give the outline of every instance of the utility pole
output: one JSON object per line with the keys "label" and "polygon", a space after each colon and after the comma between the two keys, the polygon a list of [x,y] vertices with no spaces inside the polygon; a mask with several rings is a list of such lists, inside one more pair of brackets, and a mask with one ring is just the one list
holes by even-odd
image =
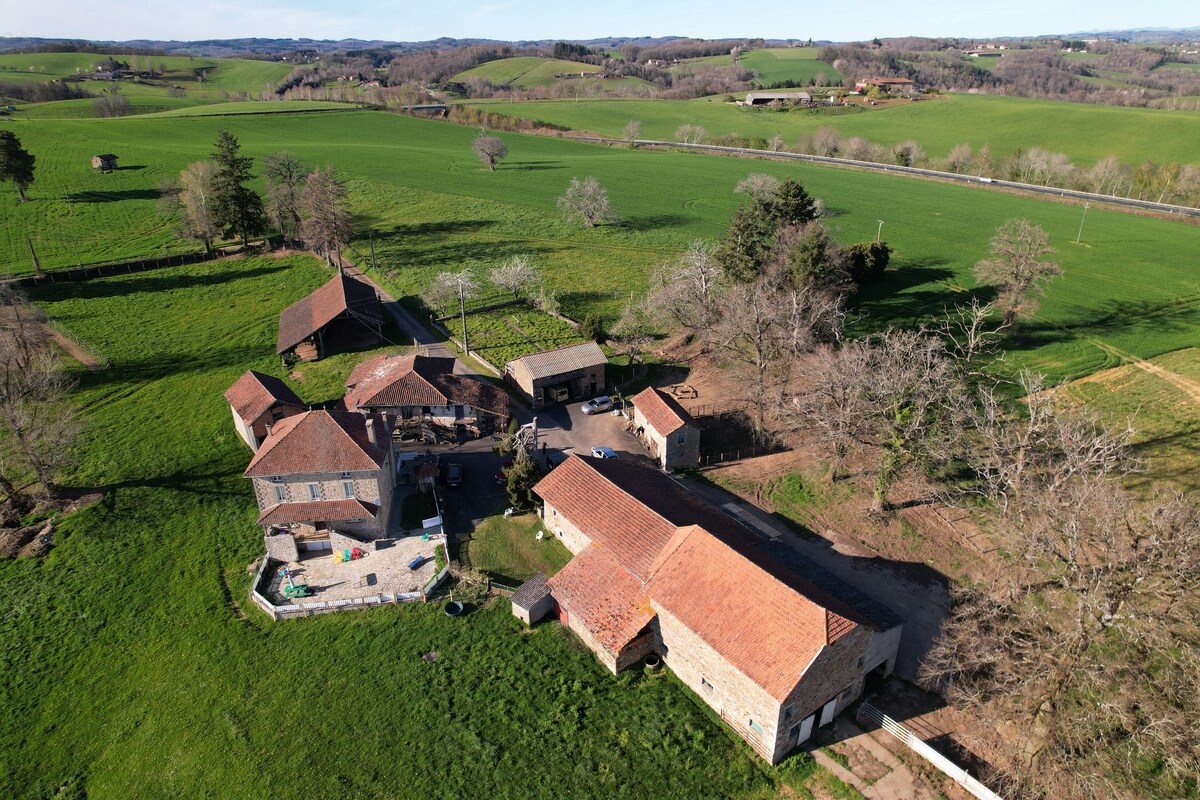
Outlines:
{"label": "utility pole", "polygon": [[470,355],[465,314],[465,287],[464,282],[460,279],[459,283],[460,307],[462,326],[462,334],[463,346],[465,355]]}
{"label": "utility pole", "polygon": [[1086,219],[1086,212],[1089,208],[1089,204],[1085,202],[1083,213],[1081,217],[1081,221],[1077,235],[1075,243],[1078,244],[1081,242],[1081,237],[1085,219]]}
{"label": "utility pole", "polygon": [[876,239],[875,238],[876,243],[880,242],[881,238],[881,232],[882,226],[885,224],[883,219],[878,219],[877,221],[878,223]]}
{"label": "utility pole", "polygon": [[369,238],[371,254],[371,264],[372,270],[376,270],[376,263],[375,250],[373,240],[373,229],[368,229]]}

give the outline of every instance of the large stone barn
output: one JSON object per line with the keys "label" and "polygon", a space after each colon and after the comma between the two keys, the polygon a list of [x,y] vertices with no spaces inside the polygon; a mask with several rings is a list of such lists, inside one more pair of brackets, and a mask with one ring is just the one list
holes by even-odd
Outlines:
{"label": "large stone barn", "polygon": [[638,436],[662,468],[667,470],[695,468],[699,462],[700,430],[691,415],[671,396],[653,387],[649,387],[632,398],[634,406],[634,424]]}
{"label": "large stone barn", "polygon": [[378,412],[389,414],[394,426],[403,427],[410,423],[423,422],[455,430],[461,438],[467,435],[478,437],[505,430],[511,413],[509,395],[503,389],[471,376],[454,374],[454,358],[413,355],[398,357],[384,355],[362,362],[354,368],[346,384],[348,390],[342,403],[346,409],[365,413]]}
{"label": "large stone barn", "polygon": [[269,538],[281,533],[291,535],[304,549],[329,549],[340,534],[363,542],[387,536],[396,476],[395,461],[385,417],[338,411],[316,410],[286,418],[275,425],[260,446],[244,474],[251,479],[260,513],[257,521]]}
{"label": "large stone barn", "polygon": [[236,429],[241,437],[253,451],[257,451],[261,443],[270,432],[273,425],[286,418],[304,412],[306,407],[302,400],[280,379],[252,370],[245,372],[223,395],[230,405]]}
{"label": "large stone barn", "polygon": [[535,409],[566,402],[591,398],[605,390],[605,366],[608,360],[596,342],[587,342],[532,354],[505,363],[505,380],[519,390]]}
{"label": "large stone barn", "polygon": [[382,307],[374,288],[343,273],[339,274],[306,297],[283,310],[280,316],[277,352],[286,363],[292,361],[314,361],[331,354],[378,346],[382,340]]}
{"label": "large stone barn", "polygon": [[546,528],[576,554],[566,567],[548,580],[538,576],[513,596],[514,614],[535,623],[543,614],[555,613],[614,674],[654,653],[764,759],[776,764],[861,695],[867,673],[889,674],[894,665],[901,631],[901,619],[871,599],[808,563],[786,566],[767,551],[757,535],[660,472],[623,461],[570,456],[536,485]]}

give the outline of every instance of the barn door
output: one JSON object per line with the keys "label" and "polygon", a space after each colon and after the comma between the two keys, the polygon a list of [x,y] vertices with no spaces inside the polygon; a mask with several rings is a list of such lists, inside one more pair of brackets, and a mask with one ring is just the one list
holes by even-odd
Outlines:
{"label": "barn door", "polygon": [[810,737],[815,719],[815,714],[807,717],[798,725],[793,727],[792,732],[796,737],[796,744],[798,745],[803,743]]}
{"label": "barn door", "polygon": [[819,726],[824,726],[833,720],[834,716],[834,710],[836,706],[837,698],[835,697],[825,704],[821,711]]}

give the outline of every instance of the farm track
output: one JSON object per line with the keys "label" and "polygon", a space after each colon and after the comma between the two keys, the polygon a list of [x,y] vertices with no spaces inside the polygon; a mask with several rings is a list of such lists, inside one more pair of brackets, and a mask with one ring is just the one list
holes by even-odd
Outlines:
{"label": "farm track", "polygon": [[1148,361],[1124,352],[1112,346],[1089,337],[1083,337],[1088,341],[1102,350],[1141,370],[1157,377],[1173,385],[1181,390],[1196,404],[1200,406],[1200,383]]}
{"label": "farm track", "polygon": [[55,341],[58,346],[74,359],[89,370],[97,370],[103,367],[102,363],[96,358],[84,350],[80,345],[50,324],[46,323],[42,326],[51,338]]}

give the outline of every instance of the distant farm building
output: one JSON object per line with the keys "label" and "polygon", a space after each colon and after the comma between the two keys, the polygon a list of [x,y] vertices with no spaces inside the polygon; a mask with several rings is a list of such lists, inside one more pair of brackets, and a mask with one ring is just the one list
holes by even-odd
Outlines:
{"label": "distant farm building", "polygon": [[806,92],[753,92],[747,94],[742,105],[749,106],[778,105],[793,103],[808,105],[812,105],[812,95]]}
{"label": "distant farm building", "polygon": [[866,91],[872,88],[876,88],[883,92],[888,92],[911,93],[916,89],[915,84],[912,80],[905,78],[873,78],[869,79],[856,81],[855,88],[861,91]]}
{"label": "distant farm building", "polygon": [[92,157],[91,164],[94,169],[98,169],[104,172],[110,172],[118,169],[118,156],[114,154],[100,154]]}
{"label": "distant farm building", "polygon": [[253,451],[257,451],[261,443],[270,433],[273,426],[281,420],[304,412],[306,407],[301,399],[281,380],[249,369],[224,394],[230,405],[236,428],[241,437]]}
{"label": "distant farm building", "polygon": [[285,309],[280,316],[277,352],[284,361],[314,361],[331,354],[376,346],[382,342],[382,306],[373,287],[340,272],[336,277],[301,300]]}
{"label": "distant farm building", "polygon": [[587,342],[520,357],[505,364],[505,380],[517,388],[536,409],[555,404],[592,397],[605,390],[605,366],[608,360],[596,342]]}
{"label": "distant farm building", "polygon": [[965,55],[969,57],[982,58],[1000,58],[1004,53],[994,50],[973,50],[965,52]]}
{"label": "distant farm building", "polygon": [[699,462],[699,444],[700,430],[691,416],[673,397],[653,387],[649,387],[632,398],[634,406],[634,423],[639,437],[663,469],[683,469],[696,467]]}

